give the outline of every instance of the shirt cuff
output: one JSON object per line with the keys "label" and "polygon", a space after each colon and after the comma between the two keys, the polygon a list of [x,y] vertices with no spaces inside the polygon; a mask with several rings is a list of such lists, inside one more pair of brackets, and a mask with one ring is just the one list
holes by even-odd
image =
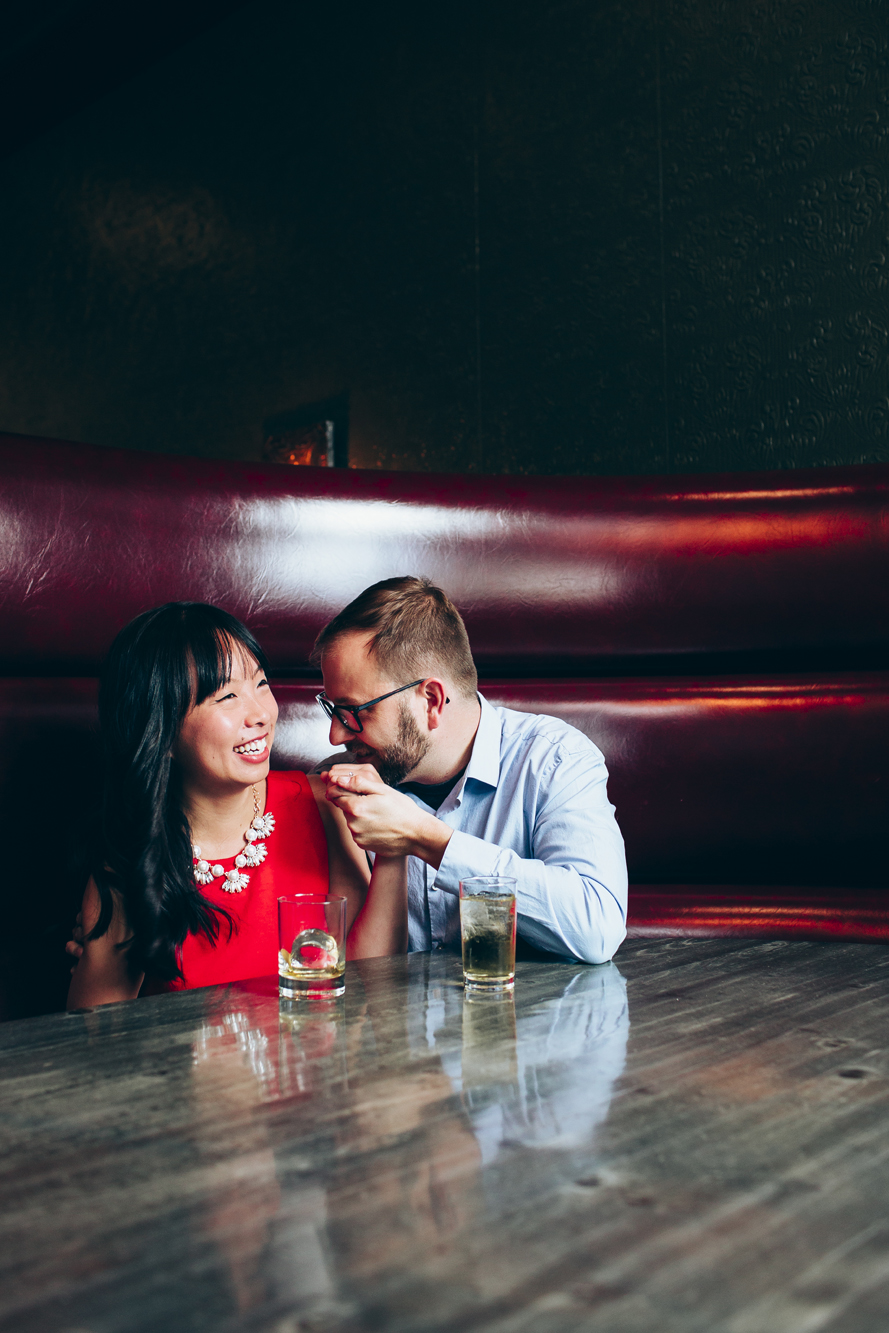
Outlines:
{"label": "shirt cuff", "polygon": [[501,849],[495,845],[456,829],[449,840],[433,884],[435,888],[458,896],[460,881],[473,876],[497,874]]}

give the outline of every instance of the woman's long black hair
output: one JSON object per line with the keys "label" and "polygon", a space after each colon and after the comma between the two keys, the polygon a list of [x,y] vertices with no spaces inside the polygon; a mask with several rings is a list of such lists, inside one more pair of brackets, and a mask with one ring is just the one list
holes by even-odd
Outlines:
{"label": "woman's long black hair", "polygon": [[221,688],[232,674],[232,654],[242,648],[268,673],[268,661],[251,633],[235,617],[210,604],[174,601],[143,613],[122,630],[114,641],[103,668],[99,693],[99,711],[105,758],[104,792],[100,841],[92,870],[101,901],[100,916],[89,938],[104,935],[112,919],[115,892],[122,897],[132,934],[127,957],[133,975],[144,972],[165,981],[182,975],[176,951],[189,933],[199,933],[216,942],[223,917],[231,933],[232,920],[223,909],[211,906],[195,885],[190,831],[182,808],[178,770],[172,752],[186,713]]}

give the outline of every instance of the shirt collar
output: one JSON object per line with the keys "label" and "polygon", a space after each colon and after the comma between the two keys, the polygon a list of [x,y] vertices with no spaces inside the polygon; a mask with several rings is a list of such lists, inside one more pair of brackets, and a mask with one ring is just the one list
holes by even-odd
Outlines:
{"label": "shirt collar", "polygon": [[499,781],[502,728],[501,719],[497,711],[480,693],[481,715],[470,758],[464,776],[464,782],[473,779],[496,789]]}

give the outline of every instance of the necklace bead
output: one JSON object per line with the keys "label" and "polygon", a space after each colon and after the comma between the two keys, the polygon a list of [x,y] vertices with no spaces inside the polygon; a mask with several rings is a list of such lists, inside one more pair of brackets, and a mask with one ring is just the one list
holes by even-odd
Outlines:
{"label": "necklace bead", "polygon": [[201,856],[201,848],[197,845],[192,846],[194,861],[194,878],[199,885],[206,885],[223,876],[224,880],[221,886],[226,892],[240,893],[249,885],[249,875],[243,872],[243,867],[255,868],[263,863],[268,853],[263,840],[271,834],[275,826],[274,815],[269,811],[260,815],[258,795],[255,785],[252,789],[254,816],[244,835],[244,846],[234,859],[235,869],[225,872],[221,864],[212,864]]}

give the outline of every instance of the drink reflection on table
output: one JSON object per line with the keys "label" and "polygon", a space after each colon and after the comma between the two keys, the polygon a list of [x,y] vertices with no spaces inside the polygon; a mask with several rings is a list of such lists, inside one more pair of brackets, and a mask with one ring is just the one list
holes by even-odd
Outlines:
{"label": "drink reflection on table", "polygon": [[[233,1308],[242,1313],[270,1303],[313,1313],[341,1313],[329,1260],[327,1194],[323,1183],[334,1145],[324,1122],[341,1098],[347,1082],[346,1018],[343,999],[281,999],[274,1007],[245,991],[240,997],[234,989],[212,1006],[193,1044],[194,1127],[204,1158],[210,1159],[205,1200],[199,1205],[200,1229],[216,1245],[226,1267]],[[288,1111],[280,1126],[269,1118],[269,1108],[283,1102]]]}
{"label": "drink reflection on table", "polygon": [[306,1097],[328,1091],[339,1081],[346,1082],[348,1076],[345,1005],[344,997],[320,997],[293,999],[281,997],[279,1003],[278,1058],[274,1089],[267,1090],[267,1099]]}
{"label": "drink reflection on table", "polygon": [[480,1152],[469,1123],[437,1054],[429,1049],[409,1052],[407,1033],[411,994],[393,1010],[391,981],[382,973],[359,964],[361,987],[353,986],[347,1033],[350,1080],[327,1191],[328,1234],[342,1280],[342,1294],[357,1306],[372,1285],[392,1283],[402,1286],[405,1275],[422,1273],[422,1302],[434,1309],[438,1284],[444,1291],[453,1281],[453,1264],[458,1263],[465,1279],[472,1282],[476,1257],[460,1248],[458,1236],[483,1205],[479,1185]]}
{"label": "drink reflection on table", "polygon": [[503,1147],[590,1148],[596,1127],[607,1117],[615,1083],[625,1067],[629,1022],[626,982],[614,962],[598,966],[552,964],[564,978],[559,989],[542,1002],[527,1001],[517,981],[515,996],[467,998],[461,988],[442,984],[433,976],[416,972],[410,980],[407,1010],[411,1049],[437,1051],[455,1091],[461,1093],[485,1165],[495,1160]]}
{"label": "drink reflection on table", "polygon": [[[506,998],[500,1017],[479,1019],[486,1007],[473,1002],[463,1004],[463,1037],[459,1075],[452,1071],[455,1083],[459,1082],[485,1165],[495,1160],[505,1148],[590,1149],[596,1127],[607,1118],[615,1082],[624,1070],[629,1022],[625,980],[613,963],[579,969],[570,976],[560,994],[543,1005],[525,1007]],[[505,1077],[508,1067],[515,1071],[511,1078]]]}
{"label": "drink reflection on table", "polygon": [[351,1063],[362,1045],[361,1076],[351,1091],[339,1144],[342,1154],[327,1191],[328,1231],[338,1272],[354,1307],[368,1290],[388,1291],[402,1319],[433,1309],[452,1312],[456,1321],[471,1294],[496,1297],[503,1288],[509,1259],[491,1264],[490,1239],[506,1216],[517,1215],[596,1166],[595,1131],[608,1114],[614,1085],[624,1068],[629,1024],[625,981],[616,967],[559,966],[563,981],[556,994],[536,1003],[523,997],[520,976],[515,996],[471,998],[428,960],[412,965],[402,1005],[393,1014],[391,988],[382,984],[377,1006],[372,971],[365,968],[366,1007],[347,1024]]}
{"label": "drink reflection on table", "polygon": [[458,1315],[470,1293],[496,1295],[503,1281],[485,1257],[489,1227],[593,1165],[596,1128],[608,1114],[614,1083],[624,1068],[628,1023],[625,983],[616,966],[555,965],[550,978],[562,984],[538,1002],[517,988],[516,996],[466,996],[461,985],[428,959],[416,959],[396,992],[387,968],[369,963],[356,966],[343,1001],[282,1003],[278,1009],[245,994],[242,1006],[208,1018],[194,1045],[194,1086],[197,1120],[211,1178],[200,1212],[202,1229],[224,1256],[237,1311],[269,1303],[307,1317],[351,1319],[362,1309],[369,1291],[389,1292],[404,1319],[439,1306]]}

